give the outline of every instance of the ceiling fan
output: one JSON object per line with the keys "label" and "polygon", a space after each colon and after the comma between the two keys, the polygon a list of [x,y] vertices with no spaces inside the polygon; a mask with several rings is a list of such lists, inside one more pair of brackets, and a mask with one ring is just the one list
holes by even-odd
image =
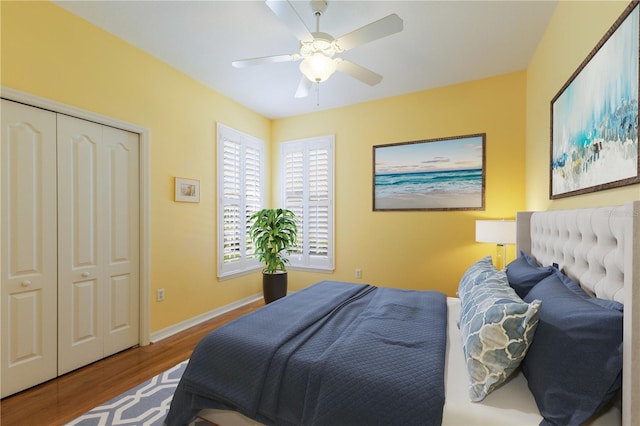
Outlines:
{"label": "ceiling fan", "polygon": [[316,18],[316,32],[311,32],[304,23],[291,3],[287,0],[266,0],[266,4],[278,18],[286,24],[300,42],[300,53],[286,54],[233,61],[232,66],[242,68],[249,66],[301,60],[300,69],[303,75],[300,80],[295,96],[297,98],[306,97],[313,83],[320,83],[327,80],[336,70],[351,76],[371,86],[378,84],[384,78],[375,72],[335,55],[372,41],[394,34],[403,30],[403,21],[398,15],[392,14],[355,30],[337,39],[326,33],[320,31],[319,26],[320,18],[326,10],[328,5],[327,1],[319,0],[311,0],[311,7]]}

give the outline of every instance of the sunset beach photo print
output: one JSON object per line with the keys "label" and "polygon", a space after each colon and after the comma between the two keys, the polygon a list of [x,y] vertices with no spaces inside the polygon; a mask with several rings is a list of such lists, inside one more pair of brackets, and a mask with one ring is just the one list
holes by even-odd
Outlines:
{"label": "sunset beach photo print", "polygon": [[374,166],[373,211],[394,210],[484,210],[484,160],[485,134],[470,135],[373,146]]}

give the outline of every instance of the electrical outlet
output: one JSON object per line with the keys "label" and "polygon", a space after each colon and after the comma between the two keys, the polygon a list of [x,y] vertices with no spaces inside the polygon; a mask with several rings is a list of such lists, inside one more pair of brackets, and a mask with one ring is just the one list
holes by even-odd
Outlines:
{"label": "electrical outlet", "polygon": [[357,279],[361,279],[362,277],[362,270],[360,269],[355,269],[355,278]]}
{"label": "electrical outlet", "polygon": [[164,301],[165,297],[165,290],[162,288],[157,290],[157,302]]}

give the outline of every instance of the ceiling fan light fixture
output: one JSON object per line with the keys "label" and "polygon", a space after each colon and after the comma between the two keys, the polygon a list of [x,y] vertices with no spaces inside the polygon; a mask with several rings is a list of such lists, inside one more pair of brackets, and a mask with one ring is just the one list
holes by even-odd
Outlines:
{"label": "ceiling fan light fixture", "polygon": [[312,55],[305,58],[300,64],[300,71],[311,81],[315,83],[319,83],[327,80],[336,70],[336,64],[334,60],[320,52],[317,52]]}
{"label": "ceiling fan light fixture", "polygon": [[300,42],[299,53],[284,54],[233,61],[231,65],[239,69],[251,65],[258,65],[282,62],[290,62],[302,60],[299,66],[302,75],[295,97],[299,98],[307,96],[312,83],[316,83],[316,89],[319,94],[319,83],[326,81],[336,70],[344,73],[370,86],[380,83],[382,76],[370,70],[335,55],[365,44],[399,32],[403,30],[403,21],[398,15],[392,14],[356,29],[336,39],[331,35],[320,31],[320,20],[327,8],[328,0],[310,0],[311,5],[316,21],[316,32],[310,31],[294,6],[292,0],[265,0],[266,4],[281,21],[286,24]]}

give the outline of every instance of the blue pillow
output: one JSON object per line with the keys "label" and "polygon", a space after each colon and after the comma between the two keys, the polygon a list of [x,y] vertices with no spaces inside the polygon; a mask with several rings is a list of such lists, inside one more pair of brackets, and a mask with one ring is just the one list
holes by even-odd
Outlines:
{"label": "blue pillow", "polygon": [[616,301],[597,298],[589,295],[574,281],[566,275],[556,268],[553,268],[554,272],[558,277],[563,284],[573,292],[577,295],[587,300],[591,303],[599,305],[605,308],[613,310],[617,310],[623,313],[624,306],[620,303]]}
{"label": "blue pillow", "polygon": [[622,384],[622,354],[623,316],[622,312],[593,303],[577,294],[566,286],[557,274],[553,274],[533,287],[524,300],[531,301],[537,299],[543,301],[538,313],[539,319],[534,340],[521,364],[522,369],[539,409],[547,424],[556,425],[581,425],[590,418],[614,396]]}
{"label": "blue pillow", "polygon": [[508,278],[509,284],[521,298],[524,298],[527,294],[537,283],[554,273],[555,268],[550,266],[544,267],[539,265],[535,260],[525,253],[521,251],[520,256],[506,266],[506,273]]}
{"label": "blue pillow", "polygon": [[461,310],[460,327],[465,358],[470,381],[469,393],[471,401],[480,401],[506,380],[519,365],[533,339],[537,323],[537,312],[541,302],[524,303],[508,284],[504,271],[497,271],[488,275],[482,283],[468,288],[466,293],[461,293]]}

